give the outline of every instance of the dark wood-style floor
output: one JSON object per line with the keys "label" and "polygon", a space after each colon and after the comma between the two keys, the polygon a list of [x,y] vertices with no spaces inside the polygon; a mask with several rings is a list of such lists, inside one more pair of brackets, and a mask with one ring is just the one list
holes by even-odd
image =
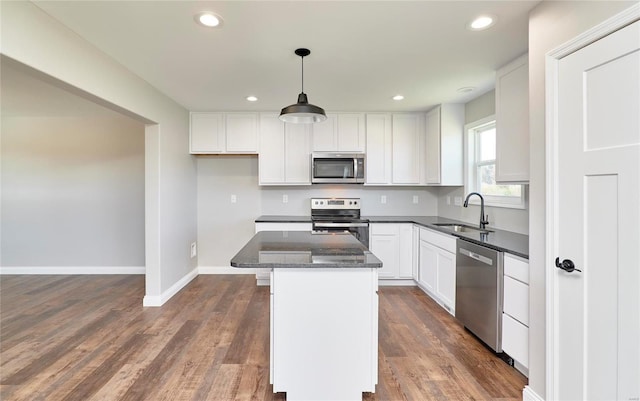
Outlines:
{"label": "dark wood-style floor", "polygon": [[[199,276],[161,308],[142,308],[141,303],[144,286],[144,276],[0,276],[1,291],[0,400],[226,400],[285,400],[285,394],[273,394],[269,379],[269,288],[256,286],[254,276]],[[380,287],[379,350],[379,383],[375,394],[364,393],[364,400],[520,400],[526,378],[496,357],[460,326],[453,318],[418,289],[409,287]]]}

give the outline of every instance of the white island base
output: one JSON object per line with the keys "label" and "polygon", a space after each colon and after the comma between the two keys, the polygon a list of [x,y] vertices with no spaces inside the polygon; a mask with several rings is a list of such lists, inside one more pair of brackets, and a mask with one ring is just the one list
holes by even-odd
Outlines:
{"label": "white island base", "polygon": [[362,392],[375,392],[378,366],[378,275],[377,268],[286,268],[273,268],[271,275],[271,355],[270,377],[274,392],[287,392],[287,401],[362,401]]}

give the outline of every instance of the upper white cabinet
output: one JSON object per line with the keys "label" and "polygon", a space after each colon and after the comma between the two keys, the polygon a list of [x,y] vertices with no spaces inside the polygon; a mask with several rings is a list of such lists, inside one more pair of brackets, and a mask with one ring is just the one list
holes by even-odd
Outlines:
{"label": "upper white cabinet", "polygon": [[391,114],[366,114],[366,172],[365,176],[366,184],[386,185],[391,183],[392,158],[392,140]]}
{"label": "upper white cabinet", "polygon": [[426,185],[464,185],[463,162],[463,148],[465,109],[463,104],[443,104],[426,113],[425,132],[426,140],[425,173]]}
{"label": "upper white cabinet", "polygon": [[524,55],[501,68],[496,73],[496,170],[495,174],[496,182],[527,183],[529,179],[529,130],[528,71],[528,56]]}
{"label": "upper white cabinet", "polygon": [[278,115],[263,113],[260,117],[260,144],[259,167],[259,185],[310,185],[310,124],[286,124],[279,120]]}
{"label": "upper white cabinet", "polygon": [[326,121],[313,124],[312,128],[313,134],[313,151],[342,152],[365,152],[365,117],[363,113],[328,113]]}
{"label": "upper white cabinet", "polygon": [[421,184],[424,176],[422,167],[424,162],[424,114],[419,113],[392,114],[392,184],[413,185],[417,185]]}
{"label": "upper white cabinet", "polygon": [[258,152],[258,113],[251,113],[192,112],[190,116],[190,154],[213,154],[236,153],[250,154]]}

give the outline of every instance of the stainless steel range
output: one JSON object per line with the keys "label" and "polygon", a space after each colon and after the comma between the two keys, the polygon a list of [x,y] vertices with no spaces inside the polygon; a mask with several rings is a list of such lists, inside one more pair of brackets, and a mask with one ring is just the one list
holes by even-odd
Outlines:
{"label": "stainless steel range", "polygon": [[338,232],[349,232],[368,248],[369,246],[369,221],[360,217],[360,198],[311,198],[311,207],[312,229],[314,233],[323,234],[328,234]]}

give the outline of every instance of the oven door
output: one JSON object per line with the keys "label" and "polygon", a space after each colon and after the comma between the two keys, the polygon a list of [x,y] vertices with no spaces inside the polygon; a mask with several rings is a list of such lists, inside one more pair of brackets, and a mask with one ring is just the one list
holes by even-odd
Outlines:
{"label": "oven door", "polygon": [[369,222],[329,222],[323,221],[321,222],[313,222],[313,231],[317,233],[326,233],[328,234],[338,232],[348,232],[355,236],[365,247],[369,248]]}

